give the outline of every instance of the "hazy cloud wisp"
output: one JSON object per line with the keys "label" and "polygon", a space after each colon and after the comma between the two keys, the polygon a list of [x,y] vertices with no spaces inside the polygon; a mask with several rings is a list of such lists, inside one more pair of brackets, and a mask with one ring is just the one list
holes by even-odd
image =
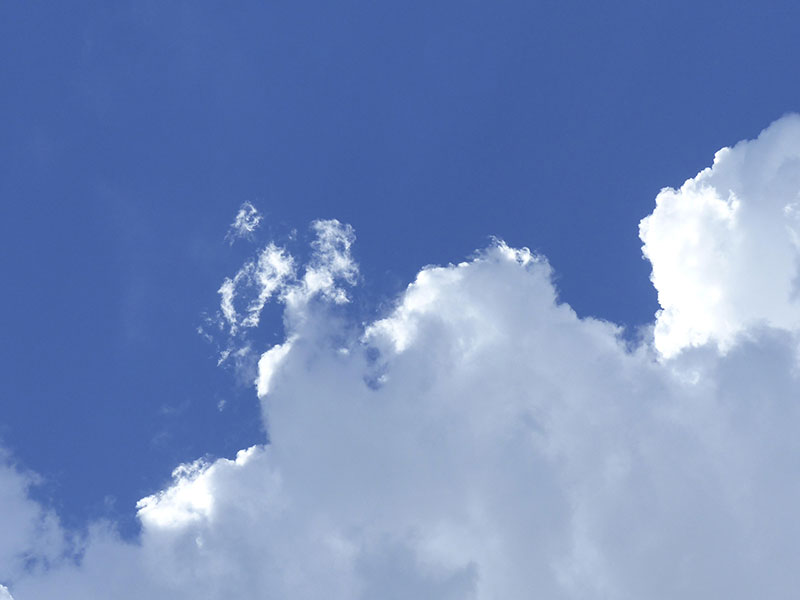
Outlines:
{"label": "hazy cloud wisp", "polygon": [[226,238],[231,246],[237,239],[243,238],[250,239],[255,230],[259,227],[263,219],[262,215],[258,211],[250,202],[244,202],[237,213],[226,235]]}

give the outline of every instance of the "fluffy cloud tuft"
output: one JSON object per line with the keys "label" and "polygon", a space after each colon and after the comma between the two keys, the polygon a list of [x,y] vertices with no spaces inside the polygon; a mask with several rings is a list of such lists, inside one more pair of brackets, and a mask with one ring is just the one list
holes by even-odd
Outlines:
{"label": "fluffy cloud tuft", "polygon": [[663,355],[669,357],[686,348],[713,342],[724,351],[731,347],[738,335],[758,324],[792,330],[800,326],[798,291],[800,266],[800,115],[790,115],[774,123],[755,140],[744,141],[716,153],[713,165],[687,181],[679,189],[665,188],[658,195],[654,212],[640,223],[640,236],[644,243],[644,254],[652,262],[652,277],[662,309],[657,318],[655,329],[655,345]]}

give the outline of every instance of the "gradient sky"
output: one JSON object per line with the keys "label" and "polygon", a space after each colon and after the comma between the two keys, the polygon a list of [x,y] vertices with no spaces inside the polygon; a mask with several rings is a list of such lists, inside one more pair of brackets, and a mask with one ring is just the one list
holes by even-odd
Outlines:
{"label": "gradient sky", "polygon": [[[137,529],[132,508],[138,499],[163,487],[175,465],[202,456],[227,456],[264,438],[254,391],[230,370],[216,368],[216,349],[196,333],[205,315],[218,309],[217,288],[257,247],[243,240],[230,245],[224,237],[241,203],[251,201],[265,217],[254,241],[310,239],[309,221],[335,218],[354,226],[363,283],[357,312],[377,315],[423,265],[462,261],[494,236],[545,254],[555,269],[558,292],[581,316],[593,315],[634,329],[652,320],[657,305],[636,229],[662,187],[677,186],[710,163],[717,148],[756,136],[765,125],[799,106],[797,3],[496,1],[314,2],[7,2],[0,3],[0,269],[4,287],[0,300],[0,441],[20,464],[42,475],[39,498],[57,508],[65,524],[80,528],[93,518],[111,516],[128,535]],[[273,312],[257,333],[265,348],[282,337],[280,312]]]}

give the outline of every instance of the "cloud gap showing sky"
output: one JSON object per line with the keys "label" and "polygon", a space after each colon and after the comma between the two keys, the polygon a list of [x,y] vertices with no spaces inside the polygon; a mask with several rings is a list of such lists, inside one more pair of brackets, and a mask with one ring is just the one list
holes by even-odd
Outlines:
{"label": "cloud gap showing sky", "polygon": [[[358,292],[356,231],[335,219],[314,221],[311,256],[301,263],[287,248],[269,243],[219,287],[220,305],[202,331],[219,338],[221,362],[240,352],[257,354],[252,383],[270,441],[240,450],[235,457],[180,464],[166,489],[139,500],[140,540],[122,541],[111,522],[95,521],[84,535],[65,530],[54,512],[29,497],[37,477],[4,457],[0,478],[0,599],[93,598],[211,599],[224,598],[477,598],[782,598],[799,587],[800,526],[794,516],[800,497],[799,379],[800,115],[787,115],[753,139],[718,151],[712,164],[676,189],[664,188],[639,230],[661,308],[637,346],[621,338],[621,326],[595,318],[581,318],[559,298],[547,258],[497,240],[463,263],[424,267],[385,315],[371,323],[352,322],[344,308]],[[247,335],[270,300],[282,305],[286,339],[269,348],[254,348]],[[235,238],[247,237],[260,223],[255,206],[244,204],[232,227]]]}

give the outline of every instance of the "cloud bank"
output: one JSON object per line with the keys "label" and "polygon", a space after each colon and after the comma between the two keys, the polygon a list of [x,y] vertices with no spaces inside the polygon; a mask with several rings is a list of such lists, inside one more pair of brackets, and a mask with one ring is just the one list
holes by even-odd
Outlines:
{"label": "cloud bank", "polygon": [[[25,475],[8,467],[2,473],[0,516],[21,528],[0,546],[1,579],[17,600],[57,598],[251,599],[270,598],[561,599],[790,598],[798,587],[800,467],[799,411],[796,205],[800,198],[800,119],[792,115],[774,123],[757,138],[718,152],[714,164],[678,189],[663,189],[640,231],[661,305],[651,339],[631,349],[615,324],[578,316],[558,298],[547,259],[498,241],[465,263],[423,269],[384,317],[366,325],[351,322],[343,310],[358,280],[353,229],[336,221],[315,221],[312,258],[302,267],[287,249],[271,245],[221,287],[220,318],[234,340],[242,328],[255,325],[267,300],[282,302],[287,339],[261,353],[255,384],[271,443],[241,450],[235,458],[178,466],[170,487],[138,502],[142,533],[138,543],[120,542],[111,526],[97,523],[83,539],[68,540],[51,515],[27,498]],[[39,527],[51,533],[43,537],[30,534]]]}

